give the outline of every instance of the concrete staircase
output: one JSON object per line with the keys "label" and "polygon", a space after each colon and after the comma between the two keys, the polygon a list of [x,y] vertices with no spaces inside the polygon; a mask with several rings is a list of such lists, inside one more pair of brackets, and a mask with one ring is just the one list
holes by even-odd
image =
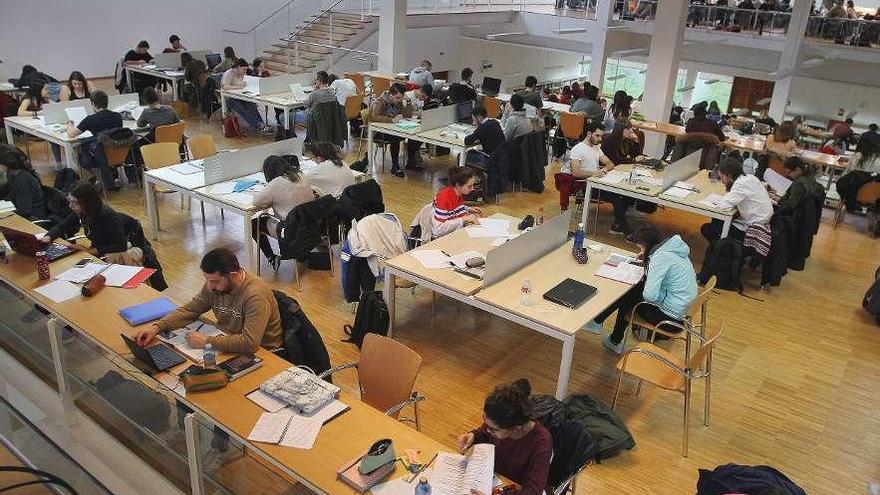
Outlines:
{"label": "concrete staircase", "polygon": [[[355,44],[361,41],[376,28],[377,21],[366,17],[362,20],[360,15],[330,11],[311,16],[292,32],[290,39],[311,43],[316,43],[340,47],[353,48]],[[263,51],[261,57],[271,73],[288,73],[292,74],[308,72],[313,72],[319,68],[328,66],[332,49],[291,41],[286,38],[281,38]],[[344,53],[337,51],[334,56],[341,57]]]}

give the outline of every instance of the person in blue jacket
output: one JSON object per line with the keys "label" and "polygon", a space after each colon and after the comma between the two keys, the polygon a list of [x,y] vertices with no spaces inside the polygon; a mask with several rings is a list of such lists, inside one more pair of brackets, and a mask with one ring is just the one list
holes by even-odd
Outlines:
{"label": "person in blue jacket", "polygon": [[[585,330],[601,335],[603,328],[602,323],[616,310],[618,314],[612,333],[603,338],[603,345],[617,354],[622,354],[625,349],[625,332],[628,325],[628,319],[634,307],[643,300],[653,304],[639,305],[636,311],[639,316],[655,325],[666,320],[682,322],[691,303],[697,296],[697,285],[695,271],[689,257],[689,248],[678,234],[674,235],[664,241],[655,227],[648,225],[635,230],[635,239],[640,248],[637,258],[646,265],[646,276],[643,281],[635,285],[617,301],[585,326]],[[678,327],[668,326],[669,331],[680,331]]]}

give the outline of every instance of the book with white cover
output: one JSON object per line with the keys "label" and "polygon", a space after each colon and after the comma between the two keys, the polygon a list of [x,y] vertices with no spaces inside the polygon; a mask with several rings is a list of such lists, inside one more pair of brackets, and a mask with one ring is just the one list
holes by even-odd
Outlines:
{"label": "book with white cover", "polygon": [[469,495],[472,489],[488,494],[492,494],[494,475],[494,462],[495,450],[492,444],[475,444],[470,456],[466,456],[442,452],[438,453],[434,465],[434,472],[431,481],[432,493],[436,495]]}

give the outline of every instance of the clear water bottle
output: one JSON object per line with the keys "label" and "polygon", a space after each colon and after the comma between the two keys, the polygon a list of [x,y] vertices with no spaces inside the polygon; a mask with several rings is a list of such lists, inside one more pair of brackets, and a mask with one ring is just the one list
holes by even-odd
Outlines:
{"label": "clear water bottle", "polygon": [[432,490],[431,486],[428,481],[427,477],[423,476],[419,478],[419,482],[416,485],[414,491],[414,495],[430,495]]}
{"label": "clear water bottle", "polygon": [[203,355],[203,365],[205,369],[212,368],[216,368],[216,354],[211,344],[206,344]]}
{"label": "clear water bottle", "polygon": [[873,481],[875,482],[869,482],[869,487],[868,494],[871,495],[880,495],[880,482]]}
{"label": "clear water bottle", "polygon": [[574,248],[578,250],[583,249],[585,237],[585,227],[583,223],[579,223],[576,231],[574,237]]}
{"label": "clear water bottle", "polygon": [[530,306],[532,303],[532,284],[531,279],[527,278],[522,281],[521,287],[521,297],[520,304],[524,306]]}
{"label": "clear water bottle", "polygon": [[536,226],[543,225],[545,222],[545,218],[544,207],[540,207],[538,211],[538,214],[536,220]]}

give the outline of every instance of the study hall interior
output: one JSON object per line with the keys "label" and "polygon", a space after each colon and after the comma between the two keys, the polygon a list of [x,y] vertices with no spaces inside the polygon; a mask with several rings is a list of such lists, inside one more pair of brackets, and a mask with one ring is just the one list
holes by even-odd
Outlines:
{"label": "study hall interior", "polygon": [[638,493],[880,493],[876,396],[880,279],[876,279],[880,198],[880,18],[878,0],[533,0],[327,0],[116,3],[9,2],[0,18],[0,254],[1,452],[0,489],[28,482],[21,493],[140,494],[449,493],[575,494]]}

